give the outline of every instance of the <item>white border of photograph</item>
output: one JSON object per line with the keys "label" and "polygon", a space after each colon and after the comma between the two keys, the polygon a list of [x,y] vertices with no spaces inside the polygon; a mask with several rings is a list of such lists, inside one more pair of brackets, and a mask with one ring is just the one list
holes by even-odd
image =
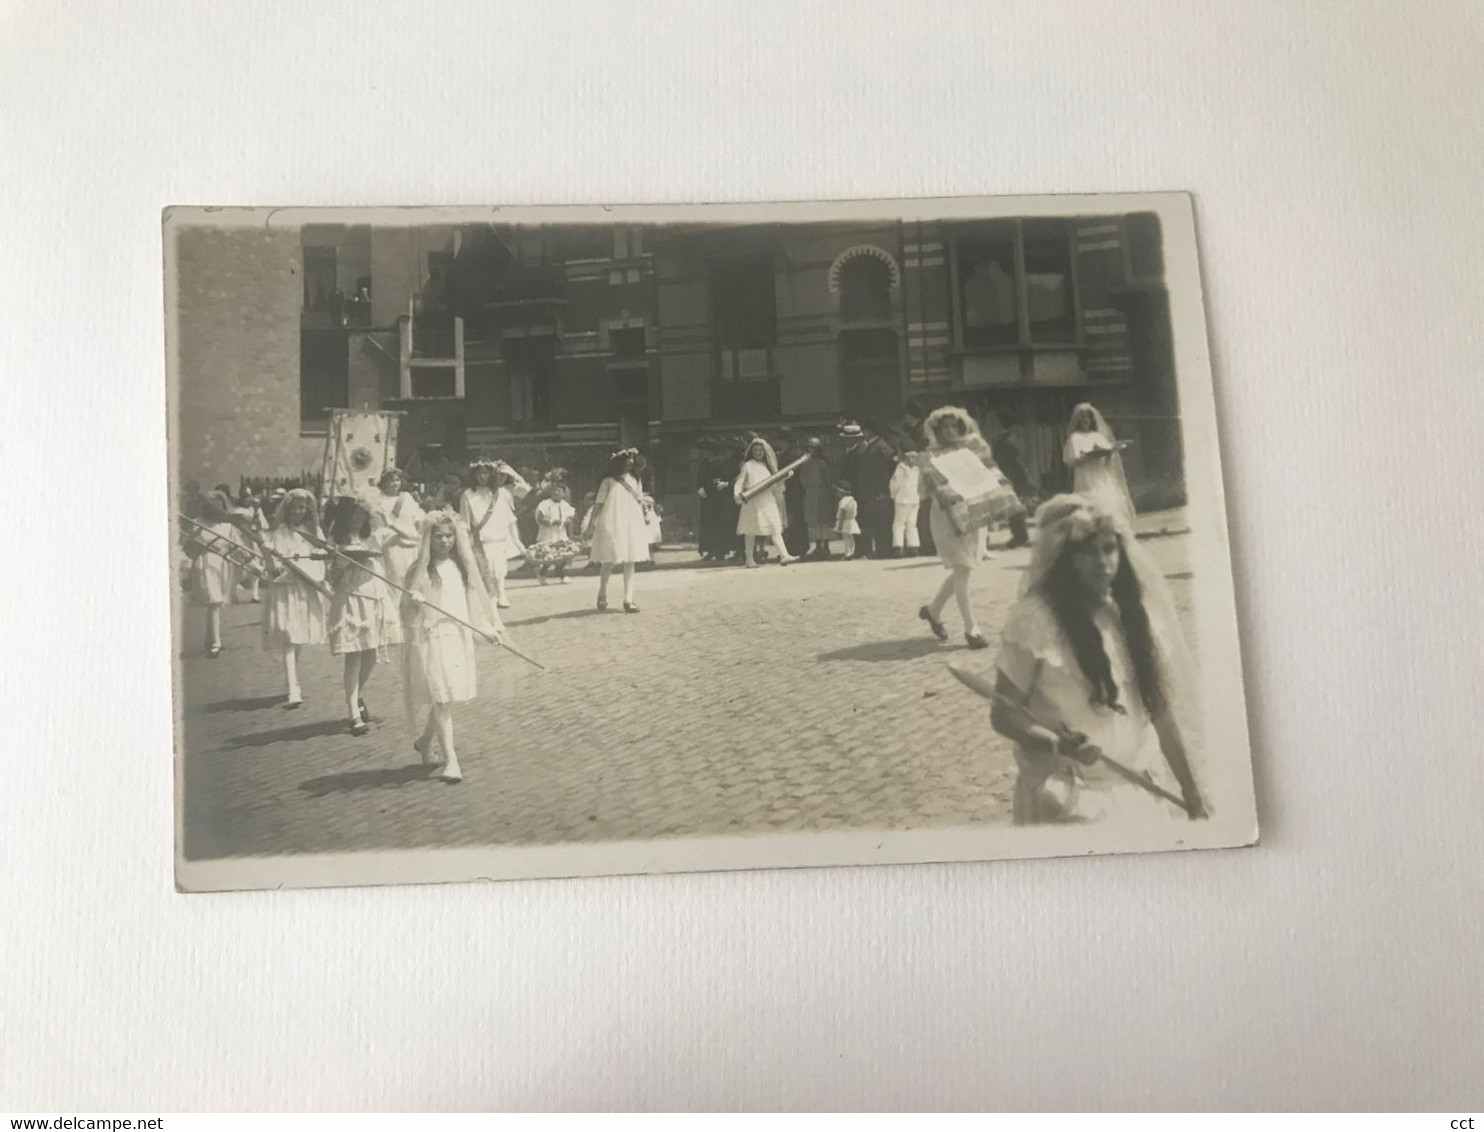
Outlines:
{"label": "white border of photograph", "polygon": [[[178,482],[178,306],[174,233],[184,226],[298,228],[315,222],[417,226],[498,221],[509,224],[703,224],[814,223],[891,220],[928,221],[1155,212],[1161,221],[1184,455],[1197,654],[1204,725],[1207,819],[1133,830],[1088,824],[1024,826],[1004,824],[925,830],[868,830],[672,838],[522,847],[497,846],[188,860],[183,855],[182,718],[180,714],[180,624],[174,624],[176,885],[182,892],[313,887],[989,860],[1247,846],[1257,842],[1256,808],[1217,426],[1192,200],[1187,193],[1167,193],[981,197],[782,203],[519,207],[273,208],[170,207],[164,214],[168,438],[172,482]],[[945,689],[953,681],[944,664]]]}

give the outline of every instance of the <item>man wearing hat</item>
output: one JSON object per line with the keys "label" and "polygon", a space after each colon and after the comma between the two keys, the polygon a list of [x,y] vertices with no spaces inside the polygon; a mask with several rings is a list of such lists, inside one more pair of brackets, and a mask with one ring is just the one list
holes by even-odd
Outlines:
{"label": "man wearing hat", "polygon": [[889,557],[891,548],[892,506],[890,496],[890,480],[895,467],[895,460],[890,448],[880,437],[880,429],[868,421],[847,421],[840,426],[840,434],[849,444],[843,463],[843,478],[852,484],[859,509],[859,520],[862,532],[857,541],[857,556]]}

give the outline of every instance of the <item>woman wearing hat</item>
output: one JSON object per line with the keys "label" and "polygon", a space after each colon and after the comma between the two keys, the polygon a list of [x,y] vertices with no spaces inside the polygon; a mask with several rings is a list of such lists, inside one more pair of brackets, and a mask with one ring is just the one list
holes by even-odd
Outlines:
{"label": "woman wearing hat", "polygon": [[511,466],[502,461],[480,460],[471,465],[470,472],[473,483],[460,500],[460,514],[470,531],[476,556],[480,558],[488,589],[495,595],[497,608],[510,608],[506,587],[509,560],[524,553],[517,526],[516,503],[530,491],[530,486]]}
{"label": "woman wearing hat", "polygon": [[812,458],[798,470],[797,475],[803,489],[803,516],[809,538],[814,546],[808,557],[815,560],[828,560],[831,555],[831,540],[836,520],[837,503],[835,489],[835,471],[821,439],[811,438],[805,443],[805,450]]}

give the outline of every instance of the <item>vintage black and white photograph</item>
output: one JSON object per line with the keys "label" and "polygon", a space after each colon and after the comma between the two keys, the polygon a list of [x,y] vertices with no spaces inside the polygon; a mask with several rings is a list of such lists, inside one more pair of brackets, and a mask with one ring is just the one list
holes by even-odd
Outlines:
{"label": "vintage black and white photograph", "polygon": [[1212,384],[1191,198],[1174,194],[619,208],[168,209],[164,225],[173,518],[178,884],[184,891],[1022,857],[1248,845],[1257,833]]}

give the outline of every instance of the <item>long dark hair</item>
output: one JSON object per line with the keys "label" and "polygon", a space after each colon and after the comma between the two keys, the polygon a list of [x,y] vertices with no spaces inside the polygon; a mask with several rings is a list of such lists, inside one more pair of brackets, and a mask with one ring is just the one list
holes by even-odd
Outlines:
{"label": "long dark hair", "polygon": [[[1093,691],[1092,703],[1103,704],[1120,712],[1125,711],[1102,638],[1070,559],[1079,544],[1069,542],[1047,575],[1044,591],[1053,613]],[[1126,553],[1124,535],[1118,534],[1120,558],[1110,591],[1118,608],[1142,702],[1151,717],[1161,715],[1167,703],[1157,660],[1150,621],[1143,602],[1141,586]]]}
{"label": "long dark hair", "polygon": [[371,516],[369,511],[357,501],[348,497],[341,497],[332,501],[327,513],[328,531],[331,540],[338,545],[344,545],[355,540],[369,537],[371,529]]}

